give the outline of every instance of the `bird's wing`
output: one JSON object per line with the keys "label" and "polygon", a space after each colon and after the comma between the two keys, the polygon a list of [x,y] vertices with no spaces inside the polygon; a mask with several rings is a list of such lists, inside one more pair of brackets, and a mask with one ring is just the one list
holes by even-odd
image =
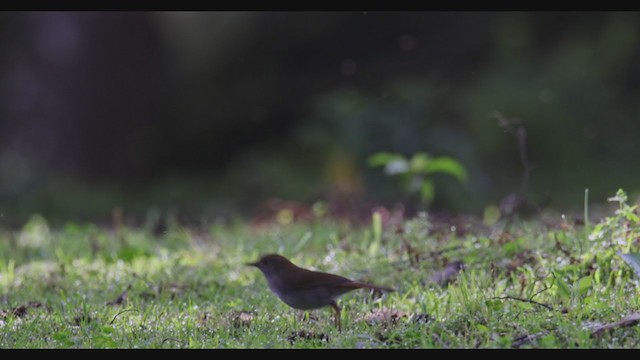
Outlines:
{"label": "bird's wing", "polygon": [[[334,286],[341,287],[343,286],[348,287],[353,281],[347,278],[338,275],[302,269],[304,271],[297,271],[287,275],[291,278],[291,283],[296,285],[296,290],[302,290],[324,286]],[[353,287],[354,289],[358,287]]]}
{"label": "bird's wing", "polygon": [[394,291],[393,289],[351,280],[347,278],[337,275],[303,269],[304,270],[291,275],[293,282],[298,285],[297,289],[301,290],[309,288],[314,288],[322,286],[332,286],[336,288],[344,289],[345,292],[356,289],[365,288],[376,289],[382,291],[390,292]]}

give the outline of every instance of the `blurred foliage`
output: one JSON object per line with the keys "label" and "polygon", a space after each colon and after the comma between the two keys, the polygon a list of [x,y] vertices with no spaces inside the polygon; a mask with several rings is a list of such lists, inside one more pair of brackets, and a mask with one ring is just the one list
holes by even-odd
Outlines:
{"label": "blurred foliage", "polygon": [[[503,16],[496,22],[493,37],[493,56],[484,69],[474,72],[458,85],[435,73],[426,77],[396,80],[379,89],[358,89],[338,90],[318,100],[316,112],[318,126],[308,131],[321,132],[326,129],[333,141],[364,160],[368,154],[383,150],[409,154],[423,149],[436,154],[450,154],[468,166],[471,181],[468,192],[449,181],[443,181],[442,200],[436,204],[441,208],[477,211],[484,204],[497,202],[510,191],[518,189],[522,170],[516,145],[511,137],[498,127],[492,114],[499,111],[520,119],[528,134],[528,150],[534,166],[529,197],[538,204],[571,207],[579,206],[583,188],[589,187],[593,198],[602,202],[608,193],[619,187],[628,187],[637,195],[637,173],[627,165],[637,163],[633,149],[640,126],[636,118],[640,104],[635,100],[639,95],[637,66],[639,25],[638,14],[612,13],[606,15],[597,31],[579,27],[565,32],[563,37],[544,43],[537,43],[530,14],[511,14]],[[376,190],[381,179],[368,181]]]}
{"label": "blurred foliage", "polygon": [[389,176],[399,175],[402,188],[411,195],[416,194],[420,195],[419,199],[423,204],[427,204],[431,202],[435,195],[434,183],[431,179],[432,175],[438,173],[449,174],[461,182],[467,181],[467,173],[463,166],[456,160],[445,156],[433,157],[428,154],[423,152],[419,152],[415,154],[409,159],[400,154],[384,152],[380,152],[369,157],[368,162],[371,167],[384,167],[384,173]]}
{"label": "blurred foliage", "polygon": [[[640,86],[640,15],[634,12],[570,13],[327,13],[272,13],[52,14],[0,14],[0,48],[9,55],[0,59],[0,69],[4,75],[0,96],[0,224],[15,225],[37,212],[48,218],[109,219],[114,206],[143,217],[148,210],[192,214],[193,218],[252,211],[270,198],[366,207],[406,200],[394,181],[367,165],[368,156],[383,151],[408,156],[421,152],[458,159],[471,180],[464,184],[445,174],[433,174],[433,210],[480,213],[520,187],[522,170],[516,143],[491,117],[496,111],[519,120],[527,132],[528,154],[534,166],[526,198],[540,207],[580,207],[583,188],[590,188],[592,202],[604,201],[616,188],[627,188],[631,199],[638,195],[636,145],[640,129]],[[62,47],[50,47],[51,39],[77,31],[82,34]],[[64,50],[81,57],[74,61]]]}

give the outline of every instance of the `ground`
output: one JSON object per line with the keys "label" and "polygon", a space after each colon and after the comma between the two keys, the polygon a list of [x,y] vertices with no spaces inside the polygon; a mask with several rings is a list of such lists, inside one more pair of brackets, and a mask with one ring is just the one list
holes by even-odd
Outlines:
{"label": "ground", "polygon": [[[160,231],[150,226],[131,227],[118,223],[107,226],[71,223],[57,229],[49,226],[44,218],[34,216],[21,230],[0,232],[0,348],[527,348],[638,348],[640,328],[635,326],[640,299],[633,271],[618,255],[614,239],[637,233],[636,224],[624,219],[620,213],[610,214],[609,223],[596,227],[551,214],[528,220],[514,218],[489,225],[469,217],[434,219],[426,213],[411,219],[388,217],[359,225],[319,216],[298,221],[264,221],[259,224],[240,221],[185,227],[173,222]],[[386,295],[358,289],[341,297],[342,332],[334,327],[331,308],[307,312],[294,311],[270,292],[260,271],[245,264],[266,253],[281,253],[298,265],[394,288],[398,291]]]}

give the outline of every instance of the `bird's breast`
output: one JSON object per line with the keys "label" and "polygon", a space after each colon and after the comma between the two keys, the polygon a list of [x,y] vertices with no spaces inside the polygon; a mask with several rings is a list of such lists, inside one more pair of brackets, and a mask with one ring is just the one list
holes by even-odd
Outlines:
{"label": "bird's breast", "polygon": [[330,304],[334,297],[325,287],[320,287],[297,290],[291,289],[291,287],[285,287],[278,277],[267,278],[269,286],[269,288],[284,302],[291,307],[302,310],[310,310],[320,308]]}

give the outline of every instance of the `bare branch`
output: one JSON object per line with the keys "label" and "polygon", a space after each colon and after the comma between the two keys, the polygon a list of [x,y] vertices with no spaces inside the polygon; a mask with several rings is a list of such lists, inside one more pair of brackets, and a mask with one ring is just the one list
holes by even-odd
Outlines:
{"label": "bare branch", "polygon": [[628,327],[637,325],[640,321],[640,313],[632,313],[621,320],[616,322],[600,325],[595,327],[592,331],[591,336],[597,336],[601,335],[604,331],[614,329],[620,327]]}
{"label": "bare branch", "polygon": [[548,334],[550,332],[545,330],[541,332],[534,334],[529,335],[529,334],[521,336],[515,339],[512,343],[512,348],[518,348],[531,342],[538,339],[539,338]]}

